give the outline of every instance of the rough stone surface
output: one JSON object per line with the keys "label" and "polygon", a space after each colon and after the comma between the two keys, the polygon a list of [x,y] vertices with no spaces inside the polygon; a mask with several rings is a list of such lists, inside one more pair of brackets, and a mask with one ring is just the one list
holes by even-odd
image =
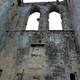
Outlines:
{"label": "rough stone surface", "polygon": [[[0,0],[0,43],[0,76],[0,80],[71,80],[70,78],[70,74],[74,74],[75,76],[75,80],[80,80],[80,55],[79,48],[80,50],[79,44],[80,46],[79,39],[80,38],[79,35],[80,28],[79,26],[80,22],[79,17],[79,13],[77,13],[79,9],[79,0],[74,1],[76,0],[71,1],[65,0],[61,2],[53,2],[35,3],[28,3],[26,4],[22,3],[22,0],[21,1],[15,0]],[[48,20],[49,16],[49,13],[55,11],[61,14],[63,30],[49,30],[49,24]],[[28,22],[28,17],[35,12],[40,12],[39,26],[39,30],[37,31],[33,30],[35,31],[29,30],[31,31],[26,30],[27,20]]]}

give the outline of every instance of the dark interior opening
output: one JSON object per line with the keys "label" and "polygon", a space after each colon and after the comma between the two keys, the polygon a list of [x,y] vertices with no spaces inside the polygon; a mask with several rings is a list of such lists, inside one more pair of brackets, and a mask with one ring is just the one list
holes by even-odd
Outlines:
{"label": "dark interior opening", "polygon": [[0,78],[2,74],[2,70],[0,68]]}
{"label": "dark interior opening", "polygon": [[21,4],[21,0],[17,0],[19,7]]}
{"label": "dark interior opening", "polygon": [[18,73],[17,76],[17,80],[22,80],[23,76],[23,73]]}
{"label": "dark interior opening", "polygon": [[70,75],[70,80],[75,80],[75,74],[73,73],[71,74]]}

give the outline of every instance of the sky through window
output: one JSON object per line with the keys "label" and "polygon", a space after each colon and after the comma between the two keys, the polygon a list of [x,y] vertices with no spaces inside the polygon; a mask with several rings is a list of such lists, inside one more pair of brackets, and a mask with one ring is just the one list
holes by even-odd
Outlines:
{"label": "sky through window", "polygon": [[[58,0],[23,0],[23,3],[35,2],[52,2],[52,1],[56,2]],[[62,1],[64,0],[60,0],[58,1]]]}

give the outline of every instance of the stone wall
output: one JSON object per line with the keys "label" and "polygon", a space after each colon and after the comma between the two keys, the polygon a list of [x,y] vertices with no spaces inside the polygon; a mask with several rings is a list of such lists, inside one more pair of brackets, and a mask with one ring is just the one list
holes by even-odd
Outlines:
{"label": "stone wall", "polygon": [[1,51],[1,47],[2,48],[4,44],[3,44],[5,40],[7,35],[6,33],[7,29],[8,31],[13,20],[12,19],[14,15],[14,13],[16,9],[17,5],[17,1],[15,0],[0,0],[0,46],[1,44],[0,49]]}
{"label": "stone wall", "polygon": [[[45,32],[37,31],[11,31],[8,36],[6,45],[5,46],[0,55],[0,69],[2,69],[3,70],[1,78],[1,80],[17,80],[18,77],[19,79],[19,75],[22,76],[23,80],[36,80],[34,79],[41,80],[54,80],[52,79],[59,80],[70,80],[70,74],[73,73],[75,74],[76,78],[76,80],[79,80],[80,77],[78,76],[80,75],[79,70],[80,66],[79,68],[80,61],[79,63],[79,57],[78,48],[76,48],[76,44],[75,40],[74,33],[73,31],[49,31]],[[10,73],[7,73],[8,72]]]}
{"label": "stone wall", "polygon": [[[79,22],[75,19],[79,19],[78,16],[80,15],[76,15],[75,17],[76,12],[74,14],[73,12],[76,11],[76,7],[75,6],[73,7],[72,8],[74,2],[71,2],[71,6],[68,0],[68,5],[65,1],[61,2],[38,3],[28,3],[26,4],[22,3],[19,5],[16,0],[0,0],[0,33],[1,31],[0,36],[0,79],[3,80],[54,80],[70,80],[70,75],[73,74],[75,78],[75,80],[79,80],[80,78],[80,58],[78,42],[79,42],[79,24],[78,25]],[[53,11],[55,11],[61,14],[63,30],[51,30],[50,32],[49,27],[49,21],[48,23],[49,13]],[[39,26],[39,30],[37,31],[31,31],[25,30],[29,16],[35,12],[40,12]],[[73,9],[75,7],[75,9],[74,11]],[[75,2],[75,4],[77,0],[76,0]],[[71,11],[69,10],[72,10],[72,13]],[[74,26],[77,25],[77,27]],[[78,36],[74,36],[77,35],[78,35]]]}
{"label": "stone wall", "polygon": [[80,0],[70,0],[69,5],[71,12],[72,20],[73,26],[76,36],[76,37],[80,48],[80,36],[79,38],[80,32],[80,14],[79,16],[80,12],[80,4],[79,6]]}

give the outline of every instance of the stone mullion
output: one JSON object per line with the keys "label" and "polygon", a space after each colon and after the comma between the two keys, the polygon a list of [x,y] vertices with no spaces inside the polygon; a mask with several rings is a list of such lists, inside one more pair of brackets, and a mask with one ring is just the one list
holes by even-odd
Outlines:
{"label": "stone mullion", "polygon": [[49,30],[48,23],[48,16],[47,11],[43,10],[42,10],[39,22],[39,29],[40,31],[44,31]]}

